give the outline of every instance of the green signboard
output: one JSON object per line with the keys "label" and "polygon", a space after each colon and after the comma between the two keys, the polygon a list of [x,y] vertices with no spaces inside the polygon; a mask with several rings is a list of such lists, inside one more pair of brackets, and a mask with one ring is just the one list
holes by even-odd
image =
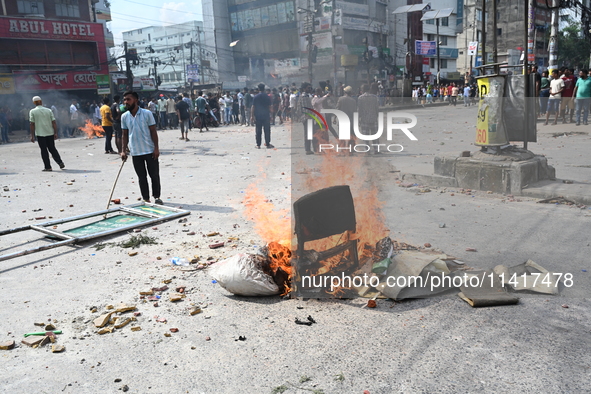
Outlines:
{"label": "green signboard", "polygon": [[111,93],[110,75],[96,75],[97,91],[98,95],[107,95]]}
{"label": "green signboard", "polygon": [[141,223],[150,220],[150,218],[143,217],[132,215],[119,215],[109,218],[100,220],[89,224],[74,228],[63,232],[65,234],[77,237],[100,233],[111,230]]}

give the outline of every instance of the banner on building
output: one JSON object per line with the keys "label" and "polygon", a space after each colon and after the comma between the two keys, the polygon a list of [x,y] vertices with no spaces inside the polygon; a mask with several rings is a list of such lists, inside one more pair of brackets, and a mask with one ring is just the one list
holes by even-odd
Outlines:
{"label": "banner on building", "polygon": [[16,87],[20,91],[58,90],[67,90],[96,89],[96,81],[97,73],[90,71],[77,71],[49,72],[13,71]]}
{"label": "banner on building", "polygon": [[478,51],[478,42],[476,41],[472,42],[469,42],[468,47],[468,56],[476,56]]}
{"label": "banner on building", "polygon": [[145,77],[134,77],[133,82],[133,90],[136,91],[155,91],[156,89],[156,85],[154,79],[155,78]]}
{"label": "banner on building", "polygon": [[0,95],[7,94],[14,94],[15,92],[15,88],[14,81],[12,75],[4,75],[0,74]]}
{"label": "banner on building", "polygon": [[426,41],[416,40],[415,43],[415,52],[417,55],[432,56],[436,56],[437,54],[437,48],[436,41]]}
{"label": "banner on building", "polygon": [[199,75],[199,66],[195,64],[188,64],[190,65],[186,65],[186,74],[187,82],[192,83],[198,83],[200,82]]}
{"label": "banner on building", "polygon": [[111,89],[110,76],[108,75],[97,75],[96,77],[97,89],[97,94],[102,95],[107,95],[111,93]]}

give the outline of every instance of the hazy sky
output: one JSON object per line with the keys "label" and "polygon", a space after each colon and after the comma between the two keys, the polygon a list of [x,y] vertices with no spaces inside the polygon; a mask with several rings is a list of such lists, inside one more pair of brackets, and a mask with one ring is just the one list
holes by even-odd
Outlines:
{"label": "hazy sky", "polygon": [[201,0],[191,1],[170,1],[170,2],[155,0],[111,0],[111,7],[112,19],[111,26],[116,44],[122,44],[122,32],[147,26],[172,24],[181,23],[193,20],[202,20]]}

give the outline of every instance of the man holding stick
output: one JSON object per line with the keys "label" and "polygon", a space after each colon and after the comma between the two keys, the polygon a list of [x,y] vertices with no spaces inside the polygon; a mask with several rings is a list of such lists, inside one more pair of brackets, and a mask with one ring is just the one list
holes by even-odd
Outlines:
{"label": "man holding stick", "polygon": [[145,202],[150,202],[150,196],[147,176],[149,173],[152,183],[152,194],[155,199],[155,204],[164,205],[160,198],[161,188],[159,174],[159,150],[158,137],[156,127],[156,123],[152,114],[149,110],[140,108],[138,104],[138,96],[137,92],[131,91],[124,92],[124,101],[127,111],[121,116],[121,123],[123,142],[121,157],[123,161],[127,161],[127,152],[129,148],[134,167],[139,179],[140,191]]}

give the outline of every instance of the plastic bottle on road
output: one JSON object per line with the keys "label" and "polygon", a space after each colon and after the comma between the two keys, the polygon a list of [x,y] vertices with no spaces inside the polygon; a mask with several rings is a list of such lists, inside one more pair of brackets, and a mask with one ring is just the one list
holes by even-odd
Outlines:
{"label": "plastic bottle on road", "polygon": [[173,257],[173,258],[169,260],[171,261],[172,265],[181,266],[189,266],[190,264],[188,260],[184,258]]}

